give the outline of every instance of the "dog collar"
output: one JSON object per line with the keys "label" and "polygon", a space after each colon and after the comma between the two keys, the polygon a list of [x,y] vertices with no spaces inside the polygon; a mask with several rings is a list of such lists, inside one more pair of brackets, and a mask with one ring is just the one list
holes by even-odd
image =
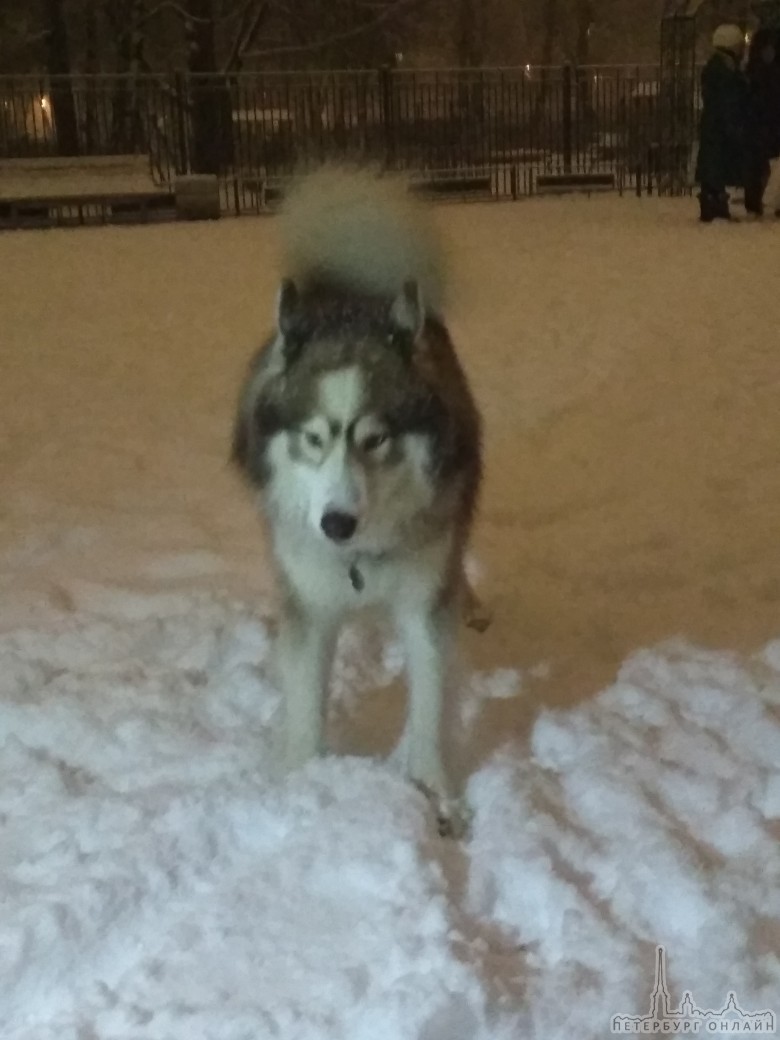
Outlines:
{"label": "dog collar", "polygon": [[364,577],[359,569],[356,560],[349,567],[348,573],[353,589],[358,592],[362,591],[365,584]]}
{"label": "dog collar", "polygon": [[378,563],[388,558],[391,553],[387,551],[375,552],[377,553],[365,552],[354,557],[348,568],[348,575],[353,588],[357,592],[361,592],[365,586],[365,579],[360,566],[361,561],[365,560],[374,563]]}

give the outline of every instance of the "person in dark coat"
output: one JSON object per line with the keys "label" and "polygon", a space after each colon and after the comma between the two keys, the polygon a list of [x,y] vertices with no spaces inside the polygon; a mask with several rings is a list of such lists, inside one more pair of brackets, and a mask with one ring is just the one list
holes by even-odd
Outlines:
{"label": "person in dark coat", "polygon": [[748,85],[745,122],[745,173],[744,177],[745,207],[748,212],[758,217],[762,216],[764,194],[770,175],[770,160],[780,155],[780,66],[778,62],[776,34],[767,27],[756,31],[751,41],[746,70]]}
{"label": "person in dark coat", "polygon": [[700,125],[700,139],[696,173],[696,179],[700,186],[701,221],[708,222],[717,219],[731,219],[727,186],[742,186],[744,171],[744,122],[746,91],[746,81],[739,67],[744,49],[744,34],[737,25],[720,25],[713,35],[714,52],[702,71],[701,80],[703,104]]}

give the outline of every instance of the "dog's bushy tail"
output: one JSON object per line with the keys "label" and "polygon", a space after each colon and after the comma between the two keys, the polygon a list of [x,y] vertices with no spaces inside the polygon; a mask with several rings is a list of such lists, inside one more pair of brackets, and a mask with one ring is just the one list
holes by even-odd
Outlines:
{"label": "dog's bushy tail", "polygon": [[292,188],[283,210],[283,244],[287,274],[298,282],[329,281],[350,290],[394,296],[408,279],[416,279],[428,307],[437,312],[444,307],[445,273],[444,251],[428,210],[411,198],[405,180],[392,176],[378,176],[374,171],[345,167],[326,167],[299,180]]}

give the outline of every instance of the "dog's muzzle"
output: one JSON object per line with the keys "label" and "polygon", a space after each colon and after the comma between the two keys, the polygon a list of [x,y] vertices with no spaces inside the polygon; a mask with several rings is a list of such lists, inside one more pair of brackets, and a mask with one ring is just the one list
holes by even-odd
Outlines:
{"label": "dog's muzzle", "polygon": [[338,511],[329,511],[324,514],[321,520],[320,525],[323,532],[330,540],[339,543],[347,542],[353,535],[357,527],[357,518],[351,514]]}

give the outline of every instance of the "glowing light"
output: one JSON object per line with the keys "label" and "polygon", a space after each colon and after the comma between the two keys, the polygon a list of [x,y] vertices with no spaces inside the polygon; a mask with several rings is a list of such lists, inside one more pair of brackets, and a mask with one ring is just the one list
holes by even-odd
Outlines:
{"label": "glowing light", "polygon": [[50,107],[50,102],[47,96],[43,96],[40,100],[40,106],[43,111],[47,112]]}

